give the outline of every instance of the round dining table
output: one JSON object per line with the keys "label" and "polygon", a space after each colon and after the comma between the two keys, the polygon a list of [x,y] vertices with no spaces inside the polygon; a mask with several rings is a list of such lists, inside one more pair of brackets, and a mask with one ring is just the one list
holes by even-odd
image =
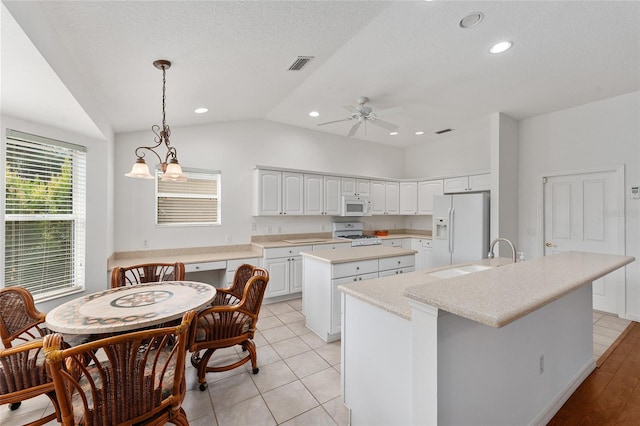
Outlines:
{"label": "round dining table", "polygon": [[47,327],[56,332],[67,334],[88,335],[113,334],[148,328],[182,318],[183,314],[190,310],[199,310],[209,305],[215,296],[216,291],[214,286],[205,283],[188,281],[163,281],[109,289],[80,297],[67,302],[51,310],[46,316]]}

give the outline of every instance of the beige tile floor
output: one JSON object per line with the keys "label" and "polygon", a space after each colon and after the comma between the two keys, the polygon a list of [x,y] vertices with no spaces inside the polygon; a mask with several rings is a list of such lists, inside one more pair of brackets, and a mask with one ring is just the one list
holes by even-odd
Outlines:
{"label": "beige tile floor", "polygon": [[[340,395],[340,342],[326,343],[306,328],[301,310],[301,298],[296,300],[263,306],[255,340],[258,350],[260,372],[256,375],[251,374],[249,364],[228,372],[208,375],[208,389],[204,392],[199,391],[194,368],[187,362],[188,391],[184,404],[191,425],[253,425],[348,425],[348,414]],[[615,340],[630,322],[594,310],[593,316],[594,338],[594,357],[599,357]],[[11,412],[7,406],[0,407],[0,422],[3,426],[20,425],[39,418],[53,410],[47,397],[39,397],[24,402],[18,410]],[[219,355],[221,362],[238,357],[238,352],[233,349]]]}

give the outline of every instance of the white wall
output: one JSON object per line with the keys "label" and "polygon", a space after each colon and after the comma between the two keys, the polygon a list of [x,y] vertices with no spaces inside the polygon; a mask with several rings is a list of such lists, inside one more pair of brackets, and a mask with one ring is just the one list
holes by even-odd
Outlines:
{"label": "white wall", "polygon": [[[272,226],[273,233],[331,232],[332,217],[251,217],[252,187],[252,171],[256,165],[317,171],[329,173],[398,178],[404,177],[405,166],[404,150],[262,120],[255,120],[172,128],[171,144],[178,150],[178,158],[183,167],[214,169],[222,171],[222,226],[161,227],[155,226],[154,203],[154,181],[137,180],[124,177],[135,160],[134,149],[141,145],[152,145],[153,135],[151,131],[116,134],[115,153],[115,252],[143,250],[143,240],[148,241],[149,249],[216,246],[228,244],[227,236],[232,238],[231,244],[248,244],[252,235],[267,235],[267,226]],[[400,216],[391,218],[369,218],[369,227],[384,228],[404,227],[404,219]],[[256,223],[256,231],[251,230],[251,223]]]}
{"label": "white wall", "polygon": [[[543,255],[538,216],[540,201],[538,191],[540,178],[548,173],[592,169],[624,165],[625,169],[626,227],[626,254],[640,259],[640,200],[628,198],[630,186],[640,184],[640,91],[520,121],[519,128],[519,242],[527,257],[537,257]],[[629,319],[640,320],[640,261],[627,265],[626,312]]]}
{"label": "white wall", "polygon": [[[110,179],[111,174],[110,170],[112,163],[110,156],[112,141],[99,140],[35,123],[9,117],[3,116],[0,128],[2,136],[1,159],[4,166],[5,138],[7,128],[73,143],[87,148],[87,213],[86,276],[86,286],[85,291],[89,293],[107,288],[107,259],[113,251],[111,241],[113,216],[108,194],[113,192]],[[66,301],[79,296],[79,294],[37,304],[37,308],[45,312]],[[2,244],[4,244],[4,226],[0,231]],[[3,268],[0,272],[0,277],[4,276]],[[4,186],[4,172],[1,178]]]}
{"label": "white wall", "polygon": [[487,117],[485,125],[471,131],[463,132],[453,132],[449,135],[445,134],[438,140],[408,147],[405,151],[405,160],[406,166],[405,177],[410,178],[435,177],[462,175],[482,171],[488,171],[490,167],[490,117]]}

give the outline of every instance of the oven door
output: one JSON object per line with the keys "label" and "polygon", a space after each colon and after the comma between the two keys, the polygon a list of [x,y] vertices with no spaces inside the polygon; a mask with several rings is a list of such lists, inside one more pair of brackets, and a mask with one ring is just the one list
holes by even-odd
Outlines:
{"label": "oven door", "polygon": [[341,216],[371,216],[371,203],[370,199],[366,197],[350,196],[343,196],[341,214]]}

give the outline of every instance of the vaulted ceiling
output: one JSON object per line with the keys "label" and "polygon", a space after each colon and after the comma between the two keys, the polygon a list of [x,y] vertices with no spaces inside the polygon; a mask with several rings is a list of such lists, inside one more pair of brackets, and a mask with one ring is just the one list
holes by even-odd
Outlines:
{"label": "vaulted ceiling", "polygon": [[[600,1],[219,1],[2,1],[2,114],[30,119],[92,135],[108,127],[119,133],[147,129],[160,122],[162,73],[151,65],[155,59],[168,59],[174,64],[167,72],[167,121],[172,127],[235,120],[264,119],[346,136],[354,122],[347,121],[321,126],[316,124],[350,117],[345,105],[356,105],[356,97],[367,96],[374,111],[402,107],[380,118],[399,126],[397,136],[376,125],[361,126],[355,137],[394,146],[406,146],[445,137],[434,132],[448,128],[460,133],[484,125],[493,111],[521,119],[634,91],[640,88],[640,1]],[[480,11],[485,19],[469,29],[458,25],[465,16]],[[489,47],[501,40],[510,40],[514,46],[503,54],[489,54]],[[286,70],[297,56],[315,57],[300,71]],[[208,107],[207,114],[194,114],[196,107]],[[311,110],[320,112],[316,119],[308,115]]]}

